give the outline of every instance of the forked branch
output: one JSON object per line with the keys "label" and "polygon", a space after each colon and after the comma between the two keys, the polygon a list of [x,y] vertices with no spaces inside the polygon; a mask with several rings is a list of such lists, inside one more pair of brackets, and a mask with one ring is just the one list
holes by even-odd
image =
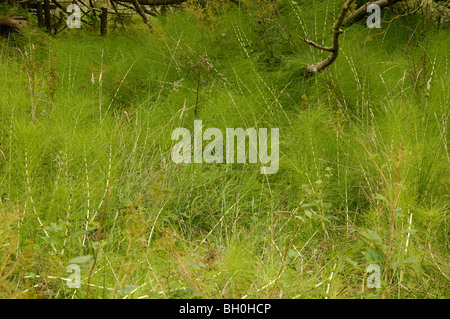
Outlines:
{"label": "forked branch", "polygon": [[332,32],[332,46],[330,47],[325,46],[315,43],[314,41],[308,40],[298,35],[300,39],[313,47],[325,51],[330,52],[330,55],[324,60],[314,64],[307,65],[305,71],[306,75],[313,75],[322,71],[335,61],[339,52],[339,35],[344,32],[342,28],[350,25],[363,19],[367,14],[367,9],[370,4],[374,4],[382,8],[390,6],[403,0],[383,0],[369,1],[357,9],[351,14],[347,16],[350,7],[354,0],[346,0],[341,9],[337,19],[333,25]]}
{"label": "forked branch", "polygon": [[316,43],[310,40],[307,40],[299,36],[299,38],[307,43],[312,46],[321,50],[330,52],[330,55],[324,60],[314,64],[307,65],[306,69],[306,73],[310,75],[316,74],[320,72],[326,68],[335,61],[338,55],[339,51],[339,38],[340,34],[344,32],[341,28],[347,13],[350,7],[354,0],[347,0],[342,7],[339,14],[337,19],[333,25],[332,32],[332,47],[326,47]]}

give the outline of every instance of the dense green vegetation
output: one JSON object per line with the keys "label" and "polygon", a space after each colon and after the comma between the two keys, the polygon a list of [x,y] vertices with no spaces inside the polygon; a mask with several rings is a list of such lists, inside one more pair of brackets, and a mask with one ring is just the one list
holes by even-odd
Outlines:
{"label": "dense green vegetation", "polygon": [[[228,4],[203,8],[190,4],[152,19],[152,31],[138,19],[123,28],[119,25],[103,38],[92,28],[66,30],[53,38],[36,28],[0,40],[0,298],[86,298],[105,298],[449,298],[450,279],[448,111],[450,103],[449,30],[418,13],[401,17],[396,10],[384,11],[382,29],[368,29],[363,22],[350,26],[341,37],[339,58],[328,69],[314,77],[303,76],[304,66],[327,56],[298,39],[297,33],[325,44],[330,41],[330,30],[341,4],[338,0],[253,2],[247,7]],[[178,127],[193,129],[194,119],[201,119],[206,127],[280,128],[280,169],[275,175],[260,175],[260,164],[174,164],[171,159],[171,132]],[[368,289],[366,268],[370,263],[381,266],[381,289]],[[68,278],[67,266],[74,263],[81,265],[81,288],[69,288],[63,278]]]}

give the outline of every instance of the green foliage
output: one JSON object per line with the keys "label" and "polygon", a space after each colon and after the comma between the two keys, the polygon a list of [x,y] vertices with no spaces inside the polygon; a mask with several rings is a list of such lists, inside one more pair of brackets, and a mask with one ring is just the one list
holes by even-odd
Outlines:
{"label": "green foliage", "polygon": [[[448,66],[448,30],[419,23],[421,15],[402,16],[384,24],[382,29],[368,29],[362,24],[353,25],[342,35],[340,56],[330,68],[313,78],[302,77],[301,67],[325,56],[297,38],[297,33],[326,45],[330,40],[330,29],[338,9],[339,1],[261,1],[243,1],[241,5],[197,3],[153,19],[154,32],[137,23],[100,39],[92,30],[67,30],[52,38],[36,30],[10,39],[0,39],[0,268],[0,297],[85,298],[90,275],[90,298],[324,298],[448,298],[449,275],[448,152],[448,116],[450,72]],[[201,119],[206,127],[280,128],[280,169],[275,175],[263,176],[256,164],[174,164],[170,158],[172,129],[183,126],[192,131],[194,119]],[[382,271],[382,290],[367,289],[365,272],[368,264],[378,264]],[[80,265],[82,286],[77,290],[66,286],[68,264]]]}

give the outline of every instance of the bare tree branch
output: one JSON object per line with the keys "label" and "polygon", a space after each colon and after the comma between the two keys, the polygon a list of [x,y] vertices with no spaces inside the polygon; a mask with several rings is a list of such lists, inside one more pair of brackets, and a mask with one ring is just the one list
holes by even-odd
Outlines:
{"label": "bare tree branch", "polygon": [[327,47],[316,43],[312,41],[308,40],[304,38],[299,35],[297,36],[303,41],[312,46],[316,48],[324,51],[328,51],[332,52],[333,50],[333,48],[331,47]]}
{"label": "bare tree branch", "polygon": [[356,10],[346,18],[342,24],[342,27],[346,27],[361,20],[362,19],[367,16],[367,7],[372,4],[378,5],[381,9],[389,6],[404,0],[379,0],[375,1],[369,1]]}
{"label": "bare tree branch", "polygon": [[304,39],[300,37],[302,40],[314,47],[322,50],[331,52],[331,54],[324,60],[315,64],[311,64],[306,67],[306,73],[310,75],[316,74],[322,71],[335,61],[338,55],[339,51],[339,35],[344,32],[341,28],[344,21],[346,15],[350,7],[354,0],[347,0],[342,7],[337,19],[333,25],[332,32],[332,47],[325,47],[312,41]]}
{"label": "bare tree branch", "polygon": [[307,75],[313,75],[322,71],[335,61],[339,52],[339,35],[344,32],[341,28],[346,27],[359,21],[367,15],[367,7],[372,4],[378,5],[380,8],[384,8],[404,0],[383,0],[369,1],[354,11],[354,12],[347,16],[347,13],[354,0],[347,0],[341,8],[339,15],[332,28],[332,46],[330,47],[325,46],[315,43],[314,41],[308,40],[300,36],[298,36],[301,40],[314,47],[321,50],[331,52],[331,54],[323,61],[313,64],[308,65],[305,71]]}

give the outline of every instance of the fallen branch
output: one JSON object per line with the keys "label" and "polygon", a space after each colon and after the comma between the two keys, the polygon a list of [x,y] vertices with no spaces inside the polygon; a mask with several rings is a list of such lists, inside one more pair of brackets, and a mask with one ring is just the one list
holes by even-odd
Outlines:
{"label": "fallen branch", "polygon": [[29,22],[25,17],[19,16],[11,16],[13,17],[2,19],[0,19],[0,34],[3,35],[7,35],[12,32],[23,32],[24,28]]}
{"label": "fallen branch", "polygon": [[378,0],[376,1],[370,1],[363,5],[359,8],[356,10],[346,18],[345,19],[342,25],[343,27],[347,27],[363,19],[367,14],[367,7],[372,4],[377,5],[382,9],[404,0]]}
{"label": "fallen branch", "polygon": [[335,61],[339,52],[339,35],[344,32],[342,28],[347,27],[363,19],[368,14],[367,11],[368,6],[372,4],[377,5],[381,8],[388,7],[404,0],[383,0],[369,1],[354,11],[354,12],[347,16],[347,13],[354,0],[347,0],[342,7],[337,19],[333,25],[332,32],[332,46],[329,47],[318,44],[313,41],[304,38],[300,36],[298,36],[301,40],[315,48],[324,51],[331,52],[331,54],[323,61],[313,64],[307,65],[305,71],[306,75],[313,75],[322,71]]}
{"label": "fallen branch", "polygon": [[137,12],[142,18],[145,24],[148,25],[151,29],[151,25],[149,23],[148,17],[146,15],[141,5],[138,1],[139,0],[131,0]]}

